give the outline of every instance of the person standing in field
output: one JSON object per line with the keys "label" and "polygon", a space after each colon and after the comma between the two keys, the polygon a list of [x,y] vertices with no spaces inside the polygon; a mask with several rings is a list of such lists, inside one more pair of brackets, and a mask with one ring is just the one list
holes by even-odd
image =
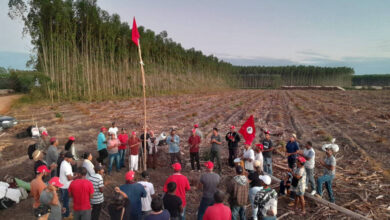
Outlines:
{"label": "person standing in field", "polygon": [[46,175],[50,175],[50,171],[47,167],[46,165],[42,165],[37,168],[37,174],[35,178],[35,179],[32,180],[30,184],[31,187],[30,192],[31,195],[34,199],[33,208],[35,209],[39,207],[40,203],[40,196],[42,191],[46,188],[46,184],[43,181],[43,177]]}
{"label": "person standing in field", "polygon": [[[140,164],[143,164],[144,160],[144,155],[145,153],[147,158],[149,150],[150,132],[149,127],[146,127],[146,134],[144,133],[141,134],[139,138],[140,138],[141,142],[141,151],[139,151],[139,156]],[[146,136],[146,148],[144,144],[144,142],[145,136]],[[144,129],[143,130],[144,132]]]}
{"label": "person standing in field", "polygon": [[112,122],[112,126],[108,129],[108,132],[110,136],[113,134],[115,135],[115,138],[117,138],[118,128],[116,127],[116,123],[114,122]]}
{"label": "person standing in field", "polygon": [[258,178],[263,174],[262,169],[263,167],[260,161],[255,160],[253,164],[254,164],[254,167],[255,171],[249,174],[248,177],[248,178],[250,182],[249,196],[249,200],[251,204],[252,210],[252,216],[253,220],[257,220],[257,215],[258,209],[256,205],[254,205],[254,199],[257,192],[262,189],[262,184],[260,179]]}
{"label": "person standing in field", "polygon": [[291,170],[292,169],[296,166],[296,161],[298,153],[299,148],[299,144],[296,141],[296,135],[294,134],[292,134],[290,138],[290,139],[286,145],[286,154],[288,157],[288,166]]}
{"label": "person standing in field", "polygon": [[65,207],[65,212],[63,213],[63,217],[69,217],[69,212],[70,214],[69,207],[69,198],[68,189],[70,184],[75,177],[73,176],[72,165],[71,165],[73,161],[73,156],[70,152],[66,152],[64,156],[64,160],[61,162],[60,169],[60,173],[59,175],[60,181],[63,185],[64,186],[60,187],[61,193],[61,199],[63,206],[64,209]]}
{"label": "person standing in field", "polygon": [[120,158],[120,168],[125,167],[124,162],[125,162],[126,150],[129,137],[128,136],[125,128],[122,128],[121,130],[121,134],[118,135],[118,139],[120,142],[120,146],[118,147]]}
{"label": "person standing in field", "polygon": [[196,131],[196,135],[200,137],[202,140],[203,138],[203,134],[201,130],[200,129],[198,124],[196,124],[193,126]]}
{"label": "person standing in field", "polygon": [[59,188],[63,186],[64,185],[60,182],[58,177],[54,177],[49,180],[48,185],[42,192],[40,195],[40,203],[44,205],[50,206],[51,211],[48,217],[48,220],[61,220],[62,218],[61,214],[62,210],[60,201],[59,200],[57,192]]}
{"label": "person standing in field", "polygon": [[262,142],[264,150],[262,151],[263,155],[263,170],[270,175],[272,175],[273,174],[272,169],[272,160],[273,144],[272,140],[270,138],[270,133],[271,132],[267,131],[265,133],[265,140],[264,138]]}
{"label": "person standing in field", "polygon": [[136,132],[134,131],[133,131],[128,141],[129,151],[129,170],[132,171],[138,171],[138,161],[140,145],[140,139],[136,136]]}
{"label": "person standing in field", "polygon": [[233,125],[231,126],[230,127],[230,131],[227,133],[225,138],[228,143],[229,155],[228,162],[230,167],[234,167],[235,166],[234,161],[238,156],[238,143],[240,142],[240,138],[239,134],[235,131],[235,126]]}
{"label": "person standing in field", "polygon": [[71,136],[70,138],[69,136],[67,143],[66,143],[64,148],[66,151],[70,151],[74,157],[75,160],[79,160],[79,158],[77,154],[74,142],[75,142],[75,137]]}
{"label": "person standing in field", "polygon": [[126,182],[127,183],[119,187],[120,191],[124,192],[127,196],[129,199],[129,201],[126,208],[126,213],[129,213],[130,217],[131,220],[141,220],[142,214],[142,205],[141,198],[145,198],[147,195],[146,191],[142,185],[134,181],[134,177],[135,175],[134,171],[128,171],[125,176]]}
{"label": "person standing in field", "polygon": [[312,146],[312,142],[308,141],[303,152],[301,150],[298,154],[306,159],[305,167],[306,175],[306,188],[310,182],[312,191],[311,194],[314,195],[316,194],[316,185],[314,177],[315,159],[315,152]]}
{"label": "person standing in field", "polygon": [[146,192],[146,197],[142,198],[141,197],[142,209],[142,215],[144,219],[152,210],[151,204],[152,200],[152,195],[156,194],[155,193],[153,184],[149,181],[149,174],[147,171],[143,171],[141,174],[142,180],[137,183],[141,184],[143,186]]}
{"label": "person standing in field", "polygon": [[104,127],[103,126],[100,130],[100,133],[98,134],[97,143],[97,148],[99,155],[99,156],[97,159],[98,162],[102,164],[104,164],[104,160],[108,157],[107,144],[105,133],[107,132],[107,129]]}
{"label": "person standing in field", "polygon": [[207,208],[205,213],[203,217],[203,220],[231,220],[232,218],[232,213],[229,207],[225,206],[223,203],[226,194],[221,191],[217,190],[214,194],[213,196],[214,200],[215,203]]}
{"label": "person standing in field", "polygon": [[70,184],[68,189],[69,197],[73,197],[73,219],[76,220],[90,220],[91,218],[91,205],[90,200],[92,199],[94,192],[94,187],[92,183],[88,180],[86,178],[87,171],[84,167],[80,167],[78,171],[79,174],[81,178],[73,180]]}
{"label": "person standing in field", "polygon": [[244,147],[242,159],[244,162],[245,170],[249,173],[255,172],[254,171],[253,162],[255,158],[254,153],[254,151],[252,149],[250,144],[245,144],[245,149]]}
{"label": "person standing in field", "polygon": [[265,219],[276,220],[277,210],[277,202],[278,196],[276,191],[270,187],[271,181],[271,180],[270,176],[266,175],[262,175],[258,177],[261,180],[262,188],[256,193],[254,201],[254,205],[257,206],[258,210],[257,215],[257,219]]}
{"label": "person standing in field", "polygon": [[322,186],[325,182],[326,189],[327,188],[329,199],[331,203],[335,203],[335,200],[332,189],[332,183],[335,176],[336,168],[336,159],[333,154],[333,153],[338,151],[338,147],[336,144],[337,148],[333,145],[329,145],[329,146],[325,148],[326,152],[326,156],[324,160],[325,161],[320,161],[321,166],[325,167],[324,168],[324,174],[320,177],[317,180],[317,192],[316,196],[320,198],[322,197]]}
{"label": "person standing in field", "polygon": [[57,161],[59,156],[58,151],[58,144],[59,144],[58,140],[54,137],[53,136],[50,140],[50,145],[48,149],[47,148],[46,159],[47,165],[54,168],[51,172],[50,178],[58,175],[57,172]]}
{"label": "person standing in field", "polygon": [[167,191],[163,198],[163,202],[165,209],[167,209],[168,210],[170,214],[171,220],[181,220],[181,214],[183,211],[183,206],[181,198],[176,195],[177,186],[175,182],[169,182],[167,185]]}
{"label": "person standing in field", "polygon": [[94,190],[94,192],[91,199],[90,200],[91,206],[92,204],[91,219],[93,220],[97,219],[98,220],[100,215],[101,209],[103,205],[104,199],[103,191],[104,189],[104,180],[103,182],[104,171],[103,167],[99,165],[97,165],[94,169],[94,173],[90,175],[90,176],[86,178],[92,183]]}
{"label": "person standing in field", "polygon": [[93,158],[92,154],[88,152],[86,152],[84,153],[82,158],[84,159],[83,162],[82,167],[86,168],[87,172],[87,179],[94,174],[95,174],[94,165],[92,162],[92,158]]}
{"label": "person standing in field", "polygon": [[196,163],[198,172],[200,172],[199,152],[199,147],[201,140],[201,138],[197,135],[196,134],[196,129],[192,129],[192,135],[189,137],[188,141],[190,148],[190,158],[192,171],[195,171],[195,161]]}
{"label": "person standing in field", "polygon": [[248,199],[249,185],[247,177],[244,174],[244,170],[241,166],[237,165],[235,169],[236,169],[236,176],[234,176],[228,188],[227,187],[227,191],[229,194],[229,203],[231,208],[232,214],[232,219],[235,220],[240,220],[238,219],[244,220],[246,219],[245,208],[245,207],[248,203]]}
{"label": "person standing in field", "polygon": [[305,203],[304,196],[306,185],[306,174],[304,165],[306,161],[305,157],[299,156],[297,159],[297,167],[292,170],[293,180],[292,182],[293,190],[295,193],[295,209],[297,212],[298,208],[298,204],[302,205],[301,206],[303,216],[304,215],[306,214],[305,209]]}
{"label": "person standing in field", "polygon": [[176,135],[176,130],[173,128],[172,127],[170,136],[167,137],[167,143],[169,146],[169,152],[171,159],[171,164],[174,164],[175,162],[175,158],[181,165],[180,145],[179,147],[180,141],[180,139],[178,135]]}
{"label": "person standing in field", "polygon": [[37,145],[38,143],[38,149],[45,151],[47,151],[45,150],[49,147],[47,146],[51,143],[48,143],[48,135],[47,131],[43,131],[41,134],[41,137],[40,135]]}
{"label": "person standing in field", "polygon": [[199,190],[203,188],[203,193],[202,197],[198,211],[198,220],[202,220],[205,212],[207,208],[208,207],[214,204],[214,195],[220,182],[220,176],[217,174],[213,172],[214,164],[210,161],[209,161],[205,163],[206,171],[200,178]]}
{"label": "person standing in field", "polygon": [[109,163],[108,170],[108,174],[109,176],[112,170],[112,166],[115,159],[117,173],[118,172],[120,171],[120,158],[118,150],[119,144],[120,146],[120,141],[114,136],[116,135],[112,133],[111,135],[111,139],[109,140],[108,141],[107,147],[109,156]]}
{"label": "person standing in field", "polygon": [[263,165],[264,161],[262,151],[264,148],[263,144],[256,144],[254,150],[254,161],[258,161],[259,162],[261,166],[261,170],[263,170]]}
{"label": "person standing in field", "polygon": [[222,141],[220,135],[218,134],[218,130],[217,128],[213,128],[213,135],[212,133],[210,144],[211,144],[210,155],[210,161],[214,163],[215,158],[217,161],[217,166],[218,164],[217,171],[220,173],[222,169],[222,167],[220,155],[220,146],[222,145]]}
{"label": "person standing in field", "polygon": [[172,167],[174,171],[173,175],[169,176],[166,181],[163,188],[164,192],[168,191],[167,185],[171,182],[175,182],[177,187],[176,191],[176,195],[181,198],[183,206],[182,220],[185,220],[186,200],[186,192],[190,190],[190,186],[187,177],[180,173],[180,172],[182,168],[180,163],[173,163]]}
{"label": "person standing in field", "polygon": [[147,167],[149,168],[156,169],[157,165],[157,151],[158,151],[157,147],[158,143],[156,142],[156,138],[153,131],[151,130],[149,131],[150,137],[148,140],[148,144],[149,148],[148,152]]}

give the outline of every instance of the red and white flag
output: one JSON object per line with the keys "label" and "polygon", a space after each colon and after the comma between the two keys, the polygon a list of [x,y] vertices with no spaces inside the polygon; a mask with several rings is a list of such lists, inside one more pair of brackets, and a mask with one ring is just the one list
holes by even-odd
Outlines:
{"label": "red and white flag", "polygon": [[245,140],[245,144],[247,144],[251,145],[255,137],[256,130],[255,127],[253,115],[251,115],[248,119],[242,126],[239,131],[240,134],[242,134]]}
{"label": "red and white flag", "polygon": [[139,40],[140,36],[138,30],[135,18],[134,16],[133,20],[132,35],[132,40],[137,46],[138,48],[139,44]]}

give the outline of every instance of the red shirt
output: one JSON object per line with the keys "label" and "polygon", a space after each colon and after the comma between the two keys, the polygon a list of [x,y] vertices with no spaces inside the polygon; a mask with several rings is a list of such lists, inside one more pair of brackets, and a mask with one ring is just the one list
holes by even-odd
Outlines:
{"label": "red shirt", "polygon": [[121,145],[117,148],[120,150],[125,150],[126,148],[126,147],[128,140],[128,135],[126,134],[120,134],[119,133],[118,138],[121,143]]}
{"label": "red shirt", "polygon": [[[138,155],[139,151],[139,147],[140,139],[137,137],[133,139],[132,137],[128,139],[128,144],[130,148],[130,154],[133,155]],[[131,145],[136,145],[137,143],[137,146],[133,146]]]}
{"label": "red shirt", "polygon": [[91,197],[94,192],[93,184],[88,180],[86,179],[77,179],[72,181],[68,189],[68,192],[72,195],[73,199],[73,209],[76,211],[89,210],[91,209],[90,200]]}
{"label": "red shirt", "polygon": [[196,136],[191,135],[188,140],[188,142],[190,145],[190,153],[194,153],[199,152],[199,145],[201,141],[201,138],[199,136],[195,135]]}
{"label": "red shirt", "polygon": [[168,183],[173,182],[175,182],[177,186],[176,189],[176,196],[180,197],[181,198],[183,207],[187,206],[186,205],[186,191],[189,191],[190,189],[189,181],[188,181],[187,177],[179,173],[172,174],[174,175],[169,176],[164,185],[164,192],[167,192],[167,187]]}
{"label": "red shirt", "polygon": [[216,203],[212,206],[210,206],[207,208],[203,217],[203,220],[231,220],[232,218],[232,214],[230,208],[226,206],[222,203]]}

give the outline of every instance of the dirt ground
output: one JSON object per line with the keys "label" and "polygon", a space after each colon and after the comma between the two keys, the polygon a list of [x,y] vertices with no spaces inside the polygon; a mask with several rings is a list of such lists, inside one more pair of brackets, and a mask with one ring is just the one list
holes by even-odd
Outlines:
{"label": "dirt ground", "polygon": [[4,96],[0,96],[0,114],[4,114],[8,112],[9,111],[11,107],[13,102],[21,97],[23,95],[8,95]]}
{"label": "dirt ground", "polygon": [[[201,195],[195,186],[201,174],[189,172],[189,152],[186,142],[193,124],[198,123],[206,136],[206,140],[210,139],[212,127],[218,127],[222,136],[228,131],[229,125],[233,124],[239,128],[250,115],[254,115],[258,135],[262,129],[268,129],[274,134],[272,138],[275,143],[286,144],[290,133],[296,133],[301,144],[312,140],[317,155],[316,162],[325,156],[320,147],[334,137],[341,150],[336,154],[337,162],[336,178],[333,184],[336,204],[368,217],[376,219],[390,219],[390,213],[390,143],[390,91],[326,91],[296,90],[292,91],[272,90],[237,90],[210,94],[197,94],[148,98],[148,124],[156,133],[167,132],[171,126],[177,126],[186,163],[184,174],[189,177],[192,189],[187,194],[188,205],[186,212],[188,219],[195,219]],[[96,103],[62,103],[45,106],[25,106],[11,110],[8,114],[20,120],[33,120],[48,129],[49,135],[58,137],[62,149],[68,136],[76,136],[76,148],[81,152],[88,150],[96,154],[96,137],[101,126],[109,126],[112,121],[116,121],[118,126],[141,132],[142,126],[142,99],[134,98],[126,101],[109,101]],[[33,178],[33,162],[29,160],[26,155],[28,145],[35,142],[31,138],[16,139],[15,135],[30,125],[32,121],[22,123],[8,131],[0,137],[0,179],[7,174],[29,181]],[[306,201],[308,213],[304,216],[295,214],[287,208],[288,199],[280,197],[278,207],[278,216],[288,213],[283,219],[350,219],[343,214],[310,200]],[[168,166],[167,146],[162,146],[159,153],[159,169],[149,171],[157,193],[162,193],[162,186],[171,171]],[[30,198],[0,213],[3,219],[32,219],[32,199]],[[113,191],[113,187],[123,184],[125,169],[120,172],[104,178],[107,185],[105,192],[107,202]],[[225,190],[225,184],[234,173],[227,165],[227,146],[224,141],[222,153],[224,164],[222,173],[223,181],[220,188]],[[287,166],[286,158],[282,156],[283,146],[274,155],[274,163],[283,167]],[[201,146],[201,155],[209,150],[209,145],[205,141]],[[284,174],[274,166],[274,175],[281,178]],[[322,175],[322,170],[317,162],[316,176]],[[102,214],[101,219],[108,219],[106,212]],[[277,187],[278,183],[273,182],[272,186]],[[254,142],[259,142],[259,136]],[[324,198],[328,199],[325,191]]]}

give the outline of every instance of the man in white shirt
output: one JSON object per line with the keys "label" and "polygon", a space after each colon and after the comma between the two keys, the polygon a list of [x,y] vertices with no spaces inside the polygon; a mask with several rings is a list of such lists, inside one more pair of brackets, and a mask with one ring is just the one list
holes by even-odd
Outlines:
{"label": "man in white shirt", "polygon": [[115,125],[115,122],[112,122],[112,126],[108,129],[108,132],[110,135],[113,134],[115,135],[115,138],[117,138],[118,129]]}
{"label": "man in white shirt", "polygon": [[72,166],[71,164],[73,160],[73,156],[71,152],[67,152],[64,157],[65,157],[61,164],[60,169],[60,176],[59,174],[60,182],[64,185],[60,188],[61,192],[61,199],[63,206],[66,210],[64,214],[63,212],[63,217],[69,217],[69,200],[68,189],[71,182],[74,179],[72,170]]}
{"label": "man in white shirt", "polygon": [[142,216],[145,217],[152,211],[151,204],[152,199],[151,196],[155,193],[153,184],[147,180],[149,180],[149,175],[147,171],[143,171],[141,175],[142,177],[142,181],[137,182],[142,185],[144,188],[147,194],[146,197],[142,198],[141,197],[142,209]]}
{"label": "man in white shirt", "polygon": [[306,162],[304,166],[305,167],[306,175],[306,188],[308,185],[308,183],[310,183],[312,190],[311,194],[314,195],[316,194],[316,185],[314,177],[315,159],[315,152],[313,148],[312,147],[312,143],[309,141],[308,141],[303,151],[300,152],[298,153],[306,159]]}
{"label": "man in white shirt", "polygon": [[245,148],[243,152],[242,160],[244,160],[245,164],[245,169],[250,173],[254,172],[253,162],[255,158],[254,151],[252,149],[250,144],[245,144]]}

